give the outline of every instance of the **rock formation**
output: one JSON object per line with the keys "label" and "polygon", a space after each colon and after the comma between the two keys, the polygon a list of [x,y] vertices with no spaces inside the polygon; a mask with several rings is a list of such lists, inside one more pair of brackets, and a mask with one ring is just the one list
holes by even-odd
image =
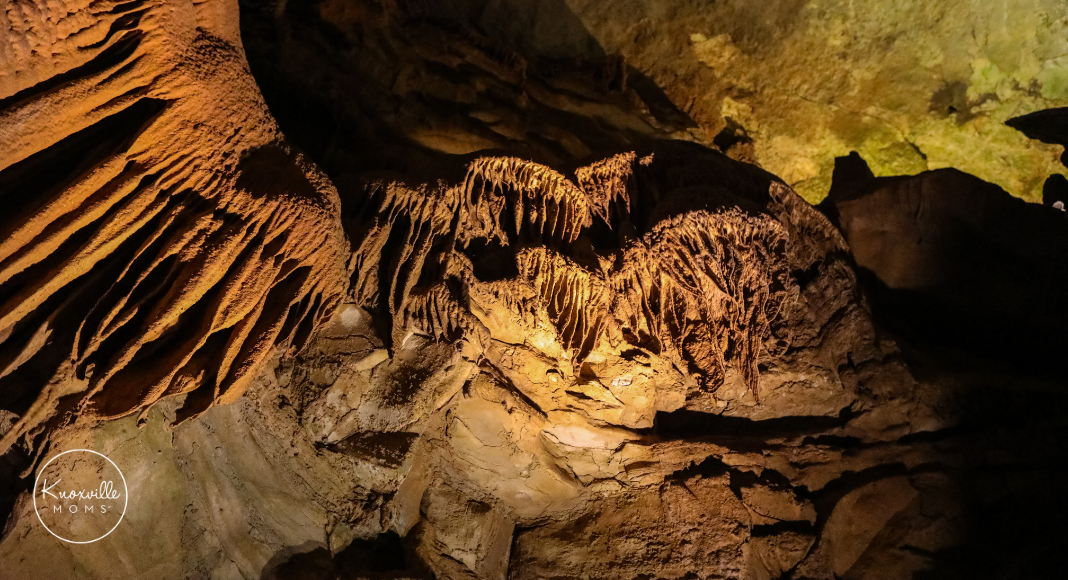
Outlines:
{"label": "rock formation", "polygon": [[[829,191],[835,158],[857,150],[880,177],[953,167],[991,182],[1028,201],[1038,201],[1047,175],[1067,172],[1057,161],[1062,147],[1031,141],[1004,124],[1008,119],[1048,108],[1068,106],[1067,20],[1062,0],[887,2],[883,0],[794,0],[691,2],[602,2],[595,0],[513,1],[513,12],[538,15],[537,7],[554,3],[587,30],[594,42],[572,42],[575,51],[592,44],[606,52],[617,53],[656,82],[696,122],[695,137],[709,144],[722,132],[744,129],[762,166],[779,176],[815,204]],[[503,2],[471,3],[483,21],[501,16]]]}
{"label": "rock formation", "polygon": [[[815,209],[779,178],[751,163],[759,149],[736,122],[708,148],[680,131],[695,125],[649,78],[603,52],[561,2],[524,3],[511,21],[463,1],[435,3],[364,0],[146,0],[44,3],[18,0],[0,17],[0,194],[10,209],[0,219],[0,435],[0,508],[11,512],[0,540],[0,578],[656,578],[824,579],[1042,576],[1056,551],[1054,524],[1068,511],[1051,469],[1064,459],[1063,335],[1064,313],[1044,311],[1068,281],[1063,213],[1015,200],[992,184],[950,169],[902,178],[876,178],[858,155],[840,160],[828,200]],[[89,546],[65,546],[38,525],[28,489],[45,456],[70,447],[100,450],[128,472],[131,504],[115,533]]]}
{"label": "rock formation", "polygon": [[839,225],[863,274],[870,278],[869,295],[889,325],[929,345],[970,349],[1035,371],[1056,369],[1060,356],[1068,347],[1068,313],[1057,307],[1068,284],[1068,232],[1064,213],[1051,207],[1015,200],[996,186],[954,169],[942,169],[913,176],[886,178],[844,177],[821,206]]}
{"label": "rock formation", "polygon": [[113,418],[143,410],[164,396],[187,394],[181,418],[198,415],[216,401],[235,401],[278,348],[298,348],[343,296],[348,248],[339,221],[339,201],[328,181],[284,144],[243,63],[234,7],[218,2],[183,5],[153,2],[52,3],[15,2],[7,12],[3,27],[0,120],[0,190],[5,198],[0,274],[1,381],[6,409],[22,416],[0,445],[5,450],[19,437],[35,437],[69,416]]}

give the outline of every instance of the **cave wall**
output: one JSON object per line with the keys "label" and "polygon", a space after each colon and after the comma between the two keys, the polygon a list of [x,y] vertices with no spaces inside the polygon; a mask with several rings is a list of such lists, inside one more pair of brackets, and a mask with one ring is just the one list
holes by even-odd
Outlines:
{"label": "cave wall", "polygon": [[[1058,521],[1068,513],[1052,470],[1062,462],[1065,399],[1055,364],[1038,370],[950,339],[950,350],[886,319],[887,290],[938,290],[979,321],[999,293],[960,296],[984,261],[902,282],[896,275],[983,241],[999,264],[1006,244],[1037,266],[978,280],[1013,280],[1025,296],[1038,280],[1050,300],[1064,271],[1057,246],[1035,256],[1017,236],[1023,202],[974,177],[936,172],[886,181],[864,172],[816,210],[789,185],[805,182],[768,154],[765,135],[812,135],[787,126],[804,108],[763,110],[760,128],[722,107],[779,93],[718,96],[701,61],[802,40],[805,6],[787,3],[757,15],[726,2],[713,5],[714,27],[677,37],[667,32],[696,6],[628,7],[649,52],[612,56],[621,25],[596,7],[550,2],[431,5],[363,0],[203,2],[160,0],[42,6],[23,0],[7,11],[0,111],[0,192],[16,209],[0,219],[6,229],[0,346],[4,474],[13,504],[0,543],[0,578],[811,578],[1040,577],[1054,559]],[[27,478],[48,454],[75,446],[98,450],[130,470],[130,514],[116,533],[90,546],[63,545],[35,522]],[[680,60],[675,77],[641,62],[671,45]],[[1009,313],[1056,332],[1059,323],[1025,303]],[[981,204],[981,228],[942,228]],[[860,147],[880,173],[892,165],[865,136]],[[1027,207],[1047,229],[1064,225],[1052,208]],[[944,232],[944,244],[922,246],[912,238],[925,228]],[[953,126],[969,132],[1001,114],[990,111]],[[735,139],[705,146],[730,116]],[[802,151],[790,163],[824,169],[821,156]],[[1043,159],[1060,151],[1020,141],[1020,150]],[[940,212],[916,212],[920,204],[946,201]],[[867,136],[869,124],[836,121]],[[786,44],[785,54],[820,56]]]}
{"label": "cave wall", "polygon": [[299,347],[339,301],[345,284],[347,243],[340,225],[338,194],[323,176],[285,143],[247,70],[240,44],[236,4],[225,2],[176,3],[131,1],[78,4],[16,2],[6,12],[0,122],[0,192],[4,197],[0,322],[4,350],[0,363],[6,410],[21,417],[0,443],[4,451],[22,437],[43,448],[49,431],[74,419],[115,418],[142,411],[164,396],[184,396],[183,418],[195,416],[218,400],[235,401],[278,348]]}

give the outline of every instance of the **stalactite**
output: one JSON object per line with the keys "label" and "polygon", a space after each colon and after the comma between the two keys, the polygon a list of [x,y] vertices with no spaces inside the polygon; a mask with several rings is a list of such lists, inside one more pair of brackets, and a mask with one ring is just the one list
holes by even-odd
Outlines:
{"label": "stalactite", "polygon": [[[476,255],[463,256],[476,241],[511,247],[506,259],[515,261],[516,276],[492,282],[494,298],[513,308],[518,319],[532,321],[530,292],[554,327],[560,344],[578,364],[594,349],[609,323],[621,328],[629,343],[669,354],[692,373],[709,393],[718,389],[729,372],[737,372],[748,389],[758,396],[757,360],[764,342],[773,340],[773,329],[791,284],[786,263],[788,234],[773,216],[757,209],[742,210],[727,204],[734,194],[720,189],[692,189],[691,183],[702,179],[694,167],[668,168],[658,176],[654,152],[640,157],[628,151],[576,170],[578,185],[546,166],[512,157],[479,157],[469,164],[465,179],[457,186],[411,186],[396,182],[376,182],[370,186],[367,198],[374,206],[366,223],[357,229],[364,238],[356,253],[357,274],[353,288],[355,300],[392,318],[394,341],[403,336],[409,323],[440,339],[462,336],[472,325],[461,295],[486,284],[471,272]],[[617,258],[601,256],[601,266],[583,265],[568,256],[598,215],[603,219],[612,211],[627,219],[632,198],[648,209],[652,226]],[[646,188],[656,181],[653,191],[641,191],[633,173],[635,167],[644,172]],[[458,294],[445,290],[446,275],[466,289]],[[461,259],[467,266],[450,272],[448,264]],[[388,289],[388,301],[376,293]],[[739,203],[753,205],[742,196]]]}

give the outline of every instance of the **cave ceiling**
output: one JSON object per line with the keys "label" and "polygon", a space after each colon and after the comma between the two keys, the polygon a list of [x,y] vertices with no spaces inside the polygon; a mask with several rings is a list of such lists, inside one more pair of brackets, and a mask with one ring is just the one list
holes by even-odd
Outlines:
{"label": "cave ceiling", "polygon": [[1058,160],[1061,147],[1030,140],[1005,125],[1006,120],[1041,110],[1068,105],[1068,21],[1063,0],[971,0],[955,2],[860,0],[803,0],[691,2],[612,2],[564,0],[605,51],[625,56],[628,63],[654,79],[694,120],[693,138],[708,144],[721,130],[742,131],[752,139],[758,161],[812,202],[819,202],[829,191],[834,158],[857,150],[879,177],[952,167],[973,174],[1029,201],[1041,200],[1042,184],[1050,174],[1066,172]]}

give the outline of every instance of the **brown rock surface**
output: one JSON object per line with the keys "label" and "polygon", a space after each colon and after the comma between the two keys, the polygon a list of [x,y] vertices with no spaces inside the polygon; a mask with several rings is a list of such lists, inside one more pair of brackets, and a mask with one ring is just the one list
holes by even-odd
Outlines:
{"label": "brown rock surface", "polygon": [[909,177],[844,179],[820,207],[837,221],[870,288],[875,307],[895,329],[923,339],[924,344],[967,350],[1011,361],[1033,371],[1056,372],[1062,354],[1068,346],[1068,313],[1058,306],[1068,285],[1068,230],[1064,212],[1011,198],[997,186],[950,168]]}
{"label": "brown rock surface", "polygon": [[[0,435],[4,436],[3,479],[14,505],[0,541],[0,578],[644,578],[885,578],[1042,576],[1058,536],[1041,525],[1068,514],[1050,467],[1062,461],[1064,395],[1054,373],[1021,368],[1002,352],[962,355],[883,318],[885,290],[922,288],[958,302],[963,317],[988,308],[1000,290],[957,301],[984,263],[1005,264],[1002,254],[978,253],[979,266],[929,267],[976,240],[1040,264],[1018,283],[1040,281],[1060,254],[1037,252],[1022,236],[1031,208],[963,174],[946,171],[887,181],[853,166],[820,214],[777,177],[738,159],[752,158],[742,131],[725,154],[667,137],[686,121],[650,80],[603,53],[560,3],[497,4],[380,2],[370,0],[38,3],[21,0],[6,12],[0,87],[0,196],[9,201],[0,266]],[[128,515],[115,533],[87,547],[61,543],[38,525],[27,488],[45,456],[69,448],[96,449],[122,466],[131,485]],[[1039,321],[1032,308],[1013,303],[1017,318]],[[1004,207],[1024,209],[999,230]]]}
{"label": "brown rock surface", "polygon": [[0,378],[8,407],[22,417],[0,445],[5,450],[19,437],[35,437],[71,416],[112,418],[143,410],[164,396],[187,395],[178,419],[200,414],[215,401],[235,401],[277,348],[301,347],[315,324],[338,303],[344,288],[346,242],[340,226],[337,195],[322,175],[284,144],[249,75],[241,53],[235,5],[225,2],[124,2],[38,4],[19,1],[8,10],[0,44],[6,48],[0,87],[0,188],[6,204],[0,260],[0,334],[3,338]]}

